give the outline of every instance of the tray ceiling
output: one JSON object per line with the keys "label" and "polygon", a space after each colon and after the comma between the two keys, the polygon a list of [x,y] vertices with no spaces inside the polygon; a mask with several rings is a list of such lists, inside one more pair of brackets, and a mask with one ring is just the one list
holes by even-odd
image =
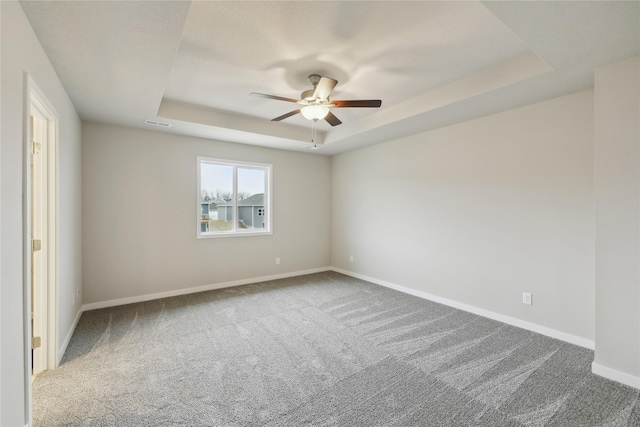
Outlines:
{"label": "tray ceiling", "polygon": [[341,109],[333,111],[344,123],[334,128],[319,121],[320,154],[333,154],[443,126],[592,87],[594,68],[640,53],[640,2],[377,2],[165,1],[40,2],[28,1],[20,3],[82,119],[145,128],[145,118],[172,124],[170,128],[156,130],[298,151],[309,145],[312,123],[298,115],[277,123],[269,120],[298,107],[293,104],[248,96],[253,91],[294,98],[310,87],[307,76],[313,72],[339,80],[332,97],[336,99],[382,99],[381,109]]}

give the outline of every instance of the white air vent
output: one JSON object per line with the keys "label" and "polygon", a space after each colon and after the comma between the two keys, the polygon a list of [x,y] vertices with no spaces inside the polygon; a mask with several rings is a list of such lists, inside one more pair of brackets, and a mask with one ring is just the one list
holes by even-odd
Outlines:
{"label": "white air vent", "polygon": [[170,127],[171,125],[170,123],[158,122],[159,121],[149,120],[148,119],[144,121],[146,124],[163,127]]}

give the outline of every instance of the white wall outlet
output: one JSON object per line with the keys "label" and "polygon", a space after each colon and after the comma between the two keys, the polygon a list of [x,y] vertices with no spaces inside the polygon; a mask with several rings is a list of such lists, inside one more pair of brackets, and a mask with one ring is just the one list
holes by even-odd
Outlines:
{"label": "white wall outlet", "polygon": [[350,255],[350,262],[353,263],[354,261],[354,256],[352,255]]}
{"label": "white wall outlet", "polygon": [[532,295],[531,293],[523,292],[523,304],[530,305],[532,305]]}
{"label": "white wall outlet", "polygon": [[275,262],[276,265],[280,265],[280,258],[278,257],[276,257]]}

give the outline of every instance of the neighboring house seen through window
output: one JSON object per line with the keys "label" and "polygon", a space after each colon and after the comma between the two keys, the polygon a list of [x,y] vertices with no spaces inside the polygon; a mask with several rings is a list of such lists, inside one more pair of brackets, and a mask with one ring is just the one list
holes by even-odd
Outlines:
{"label": "neighboring house seen through window", "polygon": [[198,157],[198,209],[198,219],[197,234],[198,238],[266,234],[271,234],[271,173],[272,165],[244,162],[202,157]]}

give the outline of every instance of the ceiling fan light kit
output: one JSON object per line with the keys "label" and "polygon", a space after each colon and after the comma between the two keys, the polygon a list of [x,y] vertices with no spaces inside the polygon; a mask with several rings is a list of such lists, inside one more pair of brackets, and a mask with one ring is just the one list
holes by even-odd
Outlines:
{"label": "ceiling fan light kit", "polygon": [[325,105],[319,105],[308,105],[300,109],[301,114],[307,119],[314,121],[320,120],[325,118],[329,112],[329,107]]}
{"label": "ceiling fan light kit", "polygon": [[308,79],[313,86],[313,89],[306,90],[301,93],[300,100],[261,93],[252,92],[250,95],[271,99],[300,104],[301,108],[272,119],[272,121],[280,121],[297,114],[301,113],[303,117],[314,122],[323,119],[332,126],[336,126],[342,123],[330,110],[332,108],[379,108],[381,105],[381,100],[338,100],[334,101],[329,99],[330,94],[337,84],[338,80],[316,74],[311,74]]}

